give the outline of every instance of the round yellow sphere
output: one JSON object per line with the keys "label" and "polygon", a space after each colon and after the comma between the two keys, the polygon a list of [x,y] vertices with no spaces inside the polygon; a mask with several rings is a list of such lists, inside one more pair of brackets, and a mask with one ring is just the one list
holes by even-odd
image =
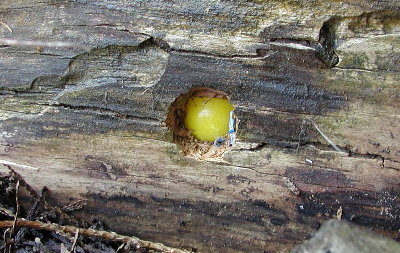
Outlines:
{"label": "round yellow sphere", "polygon": [[188,99],[186,106],[186,114],[184,121],[186,128],[191,130],[193,136],[199,140],[204,141],[214,142],[218,137],[222,137],[226,135],[228,131],[229,126],[230,110],[231,112],[234,108],[228,99],[220,98],[198,97],[192,97]]}

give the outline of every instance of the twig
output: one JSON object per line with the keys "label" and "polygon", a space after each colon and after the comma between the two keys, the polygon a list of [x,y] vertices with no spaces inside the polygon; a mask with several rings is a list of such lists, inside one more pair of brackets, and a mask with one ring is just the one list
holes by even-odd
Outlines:
{"label": "twig", "polygon": [[61,243],[60,248],[60,253],[70,253],[72,252],[68,250],[64,244],[65,243]]}
{"label": "twig", "polygon": [[[32,220],[37,216],[39,204],[41,203],[43,199],[43,195],[46,189],[46,188],[43,187],[39,195],[37,196],[35,196],[35,201],[30,210],[26,218],[28,220]],[[25,235],[27,231],[27,229],[25,228],[21,228],[16,235],[15,238],[14,244],[16,245],[17,244],[22,240]]]}
{"label": "twig", "polygon": [[54,232],[54,231],[50,233],[53,238],[61,242],[66,245],[72,242],[74,238],[69,234],[60,231]]}
{"label": "twig", "polygon": [[61,210],[64,212],[70,212],[81,209],[85,206],[87,205],[88,200],[86,199],[82,199],[74,202],[65,206],[61,207]]}
{"label": "twig", "polygon": [[4,231],[3,236],[4,246],[3,244],[0,248],[1,251],[4,247],[4,253],[10,252],[11,251],[10,247],[7,252],[7,248],[8,244],[7,238],[7,234],[10,232],[11,228],[8,228]]}
{"label": "twig", "polygon": [[[187,253],[190,252],[185,250],[169,247],[164,245],[160,243],[156,243],[149,241],[142,240],[136,237],[124,236],[113,232],[101,231],[93,229],[87,229],[79,228],[79,234],[83,236],[101,238],[101,239],[127,243],[131,242],[143,248],[154,250],[167,253]],[[57,224],[51,223],[45,223],[37,221],[30,221],[19,219],[15,222],[15,227],[26,227],[44,230],[49,231],[58,231],[67,233],[74,234],[78,228],[73,226],[62,226]],[[12,227],[14,222],[15,221],[0,221],[0,228]]]}
{"label": "twig", "polygon": [[345,152],[343,151],[338,147],[337,147],[335,143],[328,138],[316,124],[314,121],[310,120],[310,121],[313,125],[315,128],[326,141],[338,152]]}
{"label": "twig", "polygon": [[76,246],[80,231],[78,227],[77,230],[76,230],[72,246],[71,247],[71,248],[70,252],[75,252],[75,250]]}
{"label": "twig", "polygon": [[298,141],[296,150],[299,151],[301,143],[301,137],[304,133],[307,130],[304,127],[306,123],[304,118],[300,127],[300,131],[298,135]]}
{"label": "twig", "polygon": [[[30,185],[26,183],[22,176],[11,167],[10,164],[4,164],[3,162],[3,166],[4,165],[10,170],[14,177],[16,177],[20,182],[26,189],[30,194],[36,198],[38,198],[39,194],[37,194],[37,193]],[[0,162],[1,164],[1,160]]]}
{"label": "twig", "polygon": [[341,205],[337,211],[337,219],[340,220],[342,219],[343,211],[342,207]]}
{"label": "twig", "polygon": [[145,89],[141,94],[142,95],[143,95],[151,88],[149,87]]}
{"label": "twig", "polygon": [[[33,196],[37,199],[37,198],[41,198],[43,202],[44,206],[44,208],[54,212],[54,213],[59,214],[61,218],[66,219],[73,223],[78,224],[77,220],[66,213],[60,208],[58,207],[54,207],[50,204],[40,195],[26,182],[22,176],[13,169],[10,165],[6,165],[6,166],[21,183],[24,188]],[[48,189],[45,187],[42,189],[43,193]]]}
{"label": "twig", "polygon": [[18,179],[16,186],[16,194],[15,192],[16,198],[15,196],[16,202],[16,211],[13,224],[12,229],[12,234],[14,234],[15,230],[15,226],[18,218],[19,210],[20,212],[19,197],[19,188],[20,182]]}
{"label": "twig", "polygon": [[[8,252],[11,252],[12,244],[15,243],[15,240],[11,240],[11,237],[14,236],[15,232],[16,224],[18,219],[18,215],[20,210],[19,199],[18,194],[19,196],[19,188],[20,182],[18,179],[16,186],[16,194],[15,192],[16,198],[15,196],[16,202],[16,210],[15,214],[14,219],[12,222],[11,230],[9,232],[10,239],[9,242],[7,242],[5,246],[6,246],[6,251],[8,248]],[[9,243],[8,247],[7,248],[7,243]]]}
{"label": "twig", "polygon": [[15,214],[11,211],[8,209],[1,206],[0,207],[0,213],[3,215],[8,216],[12,218],[16,217],[15,216]]}
{"label": "twig", "polygon": [[[43,196],[47,190],[47,188],[43,187],[42,188],[39,195],[35,196],[35,201],[28,214],[26,219],[28,220],[32,220],[37,216],[38,212],[38,210],[39,206],[44,199]],[[25,185],[27,185],[26,183],[25,181]]]}
{"label": "twig", "polygon": [[119,252],[125,247],[125,243],[122,243],[118,248],[116,252],[118,253]]}
{"label": "twig", "polygon": [[78,49],[82,49],[88,51],[91,49],[88,47],[83,45],[66,42],[59,41],[47,42],[41,41],[23,40],[19,40],[3,38],[4,39],[0,39],[0,44],[11,46],[21,46],[32,47],[53,48],[65,48]]}
{"label": "twig", "polygon": [[39,171],[39,169],[31,166],[19,164],[16,163],[11,161],[1,160],[0,159],[0,164],[12,166],[23,168],[37,170],[35,171]]}
{"label": "twig", "polygon": [[6,29],[12,33],[14,31],[9,27],[11,26],[9,26],[5,23],[0,21],[0,24],[6,28]]}

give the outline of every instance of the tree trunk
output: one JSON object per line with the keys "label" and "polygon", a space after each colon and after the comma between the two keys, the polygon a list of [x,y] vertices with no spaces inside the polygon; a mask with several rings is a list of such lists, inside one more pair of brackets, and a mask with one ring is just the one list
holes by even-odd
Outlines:
{"label": "tree trunk", "polygon": [[[35,188],[48,187],[52,204],[61,206],[82,199],[88,199],[88,205],[74,214],[84,219],[96,217],[105,222],[114,231],[200,252],[268,252],[287,251],[306,238],[325,220],[342,212],[341,217],[395,238],[400,228],[400,74],[400,3],[396,1],[184,1],[177,3],[169,1],[44,0],[24,1],[3,0],[0,4],[0,53],[0,162],[9,164]],[[165,122],[170,106],[176,98],[195,87],[207,87],[228,93],[239,121],[238,140],[220,159],[197,160],[182,154]]]}

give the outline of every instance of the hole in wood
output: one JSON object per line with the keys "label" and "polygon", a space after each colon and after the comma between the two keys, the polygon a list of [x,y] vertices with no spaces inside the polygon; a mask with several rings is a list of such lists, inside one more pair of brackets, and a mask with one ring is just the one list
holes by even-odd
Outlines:
{"label": "hole in wood", "polygon": [[234,144],[237,130],[237,120],[234,114],[234,106],[230,103],[228,95],[221,91],[203,87],[198,87],[190,89],[190,91],[177,97],[174,102],[170,105],[166,121],[167,126],[169,127],[173,135],[173,141],[180,146],[185,154],[202,160],[221,157],[230,146]]}

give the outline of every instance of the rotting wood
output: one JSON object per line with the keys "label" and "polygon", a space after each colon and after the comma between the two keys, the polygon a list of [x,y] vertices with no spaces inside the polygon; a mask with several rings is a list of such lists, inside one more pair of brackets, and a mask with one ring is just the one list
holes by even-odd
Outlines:
{"label": "rotting wood", "polygon": [[[7,1],[0,2],[0,21],[9,27],[0,27],[1,37],[22,41],[64,42],[84,45],[92,50],[59,48],[1,47],[0,98],[0,160],[21,165],[13,167],[34,187],[49,187],[53,203],[61,207],[81,199],[88,199],[88,205],[76,212],[81,218],[90,219],[94,213],[118,233],[131,234],[176,246],[192,247],[200,251],[284,251],[305,238],[327,217],[336,217],[338,208],[343,208],[342,217],[394,237],[398,236],[399,222],[400,135],[398,54],[399,50],[399,2],[393,1],[370,3],[366,1],[246,1],[185,1],[181,6],[169,1],[73,1]],[[238,143],[224,155],[224,162],[200,162],[182,156],[164,123],[169,106],[180,95],[193,87],[207,87],[226,92],[235,106],[240,122]],[[335,152],[310,122],[314,122],[327,137],[344,152]]]}

